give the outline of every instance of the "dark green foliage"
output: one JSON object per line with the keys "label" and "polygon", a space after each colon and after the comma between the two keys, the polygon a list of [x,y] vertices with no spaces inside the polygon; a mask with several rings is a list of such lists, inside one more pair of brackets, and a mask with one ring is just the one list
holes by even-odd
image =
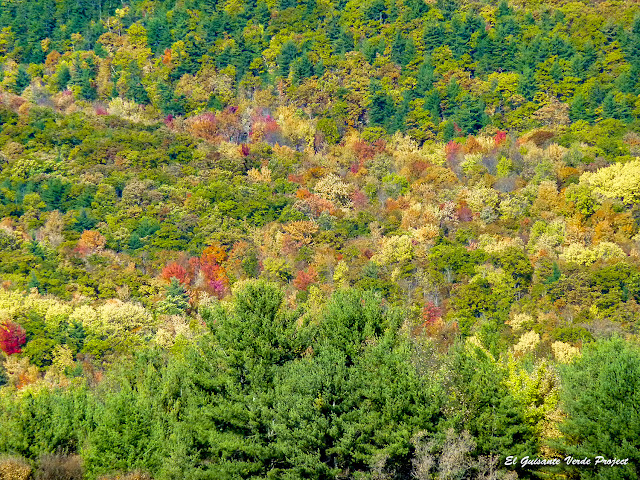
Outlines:
{"label": "dark green foliage", "polygon": [[47,181],[42,187],[41,194],[42,200],[46,203],[48,210],[58,210],[65,211],[68,207],[68,199],[71,188],[71,184],[64,181],[57,177],[54,177]]}
{"label": "dark green foliage", "polygon": [[[99,397],[93,397],[88,409],[92,421],[87,432],[90,448],[85,454],[87,474],[92,478],[101,473],[120,471],[159,469],[162,465],[162,457],[167,453],[169,446],[166,440],[169,433],[167,422],[174,416],[170,412],[178,406],[174,404],[169,388],[162,394],[163,385],[172,388],[181,386],[172,379],[163,379],[168,372],[163,375],[164,360],[159,352],[150,351],[137,354],[134,358],[121,365],[109,380],[114,388],[106,391]],[[174,443],[175,447],[180,448],[179,441]]]}
{"label": "dark green foliage", "polygon": [[139,235],[139,234],[135,232],[131,234],[128,244],[128,247],[132,250],[136,250],[142,248],[144,245]]}
{"label": "dark green foliage", "polygon": [[534,73],[532,69],[527,67],[520,76],[519,81],[518,87],[519,91],[525,98],[529,100],[533,99],[536,90],[536,86],[535,82]]}
{"label": "dark green foliage", "polygon": [[417,78],[416,95],[423,96],[432,89],[434,80],[434,69],[432,64],[430,60],[426,60],[420,67]]}
{"label": "dark green foliage", "polygon": [[82,232],[86,230],[90,230],[97,224],[97,220],[89,216],[89,215],[85,209],[81,209],[75,218],[72,228],[78,232]]}
{"label": "dark green foliage", "polygon": [[603,456],[608,459],[619,459],[630,458],[627,466],[585,468],[580,470],[580,478],[632,479],[638,476],[637,466],[640,459],[636,446],[640,437],[640,424],[637,406],[640,400],[638,396],[640,389],[640,353],[637,346],[618,338],[592,344],[586,348],[582,357],[561,370],[563,383],[562,404],[567,417],[560,427],[564,434],[565,442],[559,445],[563,452],[576,458]]}
{"label": "dark green foliage", "polygon": [[473,275],[475,266],[483,262],[486,258],[486,254],[481,250],[468,251],[464,246],[451,244],[445,240],[431,250],[430,257],[431,263],[434,268],[442,272],[450,272],[456,275]]}
{"label": "dark green foliage", "polygon": [[37,459],[42,454],[58,452],[76,452],[79,447],[82,436],[91,422],[87,415],[88,391],[84,388],[79,388],[68,391],[42,389],[35,392],[27,393],[22,402],[16,402],[5,396],[1,397],[0,421],[4,427],[0,432],[0,450],[14,452],[33,460]]}
{"label": "dark green foliage", "polygon": [[386,9],[385,2],[382,0],[376,0],[369,5],[365,11],[365,17],[369,20],[375,20],[382,21],[386,19],[388,15]]}
{"label": "dark green foliage", "polygon": [[7,384],[9,379],[6,371],[4,367],[4,365],[0,365],[0,387],[1,387]]}
{"label": "dark green foliage", "polygon": [[[520,289],[525,289],[530,285],[534,271],[534,269],[528,258],[522,250],[513,247],[504,250],[498,254],[494,255],[493,260],[494,264],[502,268],[513,280],[515,288]],[[555,269],[559,267],[554,262],[554,264]],[[556,270],[553,271],[556,276]],[[559,276],[559,270],[557,274]]]}
{"label": "dark green foliage", "polygon": [[478,452],[484,454],[491,453],[503,457],[507,455],[524,456],[536,451],[537,447],[531,428],[524,421],[523,408],[509,392],[504,384],[506,379],[505,372],[487,353],[479,348],[468,345],[459,344],[455,346],[450,356],[450,370],[452,374],[446,385],[448,396],[448,406],[451,413],[446,422],[458,430],[467,429],[476,441]]}
{"label": "dark green foliage", "polygon": [[78,79],[75,83],[80,87],[80,97],[85,100],[95,100],[97,97],[97,93],[96,89],[92,83],[91,76],[92,72],[88,69],[83,69]]}
{"label": "dark green foliage", "polygon": [[137,228],[134,232],[136,234],[141,238],[149,237],[155,233],[160,229],[160,223],[155,219],[144,216],[140,221]]}
{"label": "dark green foliage", "polygon": [[288,76],[291,65],[298,55],[298,50],[295,44],[291,41],[288,41],[283,44],[281,52],[278,58],[278,62],[280,67],[280,76]]}
{"label": "dark green foliage", "polygon": [[39,281],[36,275],[35,276],[35,272],[31,272],[31,275],[27,284],[27,289],[30,290],[34,288],[38,290],[40,293],[41,289],[41,286]]}
{"label": "dark green foliage", "polygon": [[142,74],[139,69],[132,65],[129,69],[126,86],[127,91],[125,97],[137,103],[142,104],[149,103],[149,97],[145,88],[142,83]]}
{"label": "dark green foliage", "polygon": [[24,66],[19,66],[17,74],[15,84],[12,89],[13,93],[19,94],[29,85],[31,80]]}
{"label": "dark green foliage", "polygon": [[160,81],[157,86],[160,96],[160,108],[165,115],[183,115],[185,112],[185,101],[184,97],[176,96],[172,88],[164,83]]}
{"label": "dark green foliage", "polygon": [[164,52],[166,48],[170,48],[171,44],[171,35],[169,26],[166,20],[159,16],[154,16],[146,24],[148,43],[154,54],[158,55]]}
{"label": "dark green foliage", "polygon": [[581,120],[589,121],[593,121],[596,116],[591,103],[584,95],[578,94],[574,98],[570,106],[569,114],[571,119],[574,121]]}
{"label": "dark green foliage", "polygon": [[174,315],[185,313],[189,305],[189,298],[186,290],[182,284],[174,277],[172,277],[170,285],[166,288],[166,295],[165,299],[160,306],[160,308],[163,313]]}
{"label": "dark green foliage", "polygon": [[372,82],[371,87],[370,88],[373,94],[371,99],[371,103],[369,107],[369,112],[370,124],[376,126],[381,126],[390,129],[395,110],[393,100],[388,94],[383,93],[382,88],[379,82]]}
{"label": "dark green foliage", "polygon": [[[316,1],[281,0],[272,14],[264,1],[247,1],[239,11],[231,13],[200,1],[178,6],[163,2],[150,11],[143,1],[135,0],[129,6],[118,35],[123,35],[131,24],[142,25],[146,31],[146,43],[158,60],[177,41],[183,42],[183,53],[172,58],[168,74],[169,86],[164,75],[158,97],[151,98],[147,80],[157,81],[158,76],[144,73],[135,61],[114,69],[112,82],[124,77],[114,93],[141,104],[154,103],[165,115],[184,115],[187,109],[200,110],[204,105],[190,105],[186,97],[174,96],[173,87],[185,74],[194,75],[210,60],[220,69],[234,65],[238,84],[247,77],[252,60],[260,61],[273,33],[284,32],[286,40],[276,58],[276,74],[283,78],[293,74],[293,84],[297,85],[313,75],[323,75],[326,60],[336,73],[336,60],[346,53],[360,48],[370,64],[386,51],[384,36],[390,43],[390,61],[402,66],[399,99],[412,90],[413,79],[417,80],[420,95],[430,87],[415,71],[420,62],[411,29],[421,29],[426,56],[442,47],[450,48],[461,70],[469,74],[469,81],[486,81],[486,74],[512,72],[520,76],[519,93],[531,102],[537,91],[546,92],[535,73],[544,62],[555,57],[548,72],[555,86],[563,85],[569,75],[584,81],[596,75],[603,88],[602,98],[585,110],[586,120],[596,120],[596,110],[602,107],[605,118],[619,119],[630,125],[637,117],[632,99],[616,97],[615,92],[636,95],[640,36],[636,11],[609,18],[596,28],[599,36],[584,35],[577,23],[571,21],[561,33],[554,26],[564,25],[568,14],[554,5],[534,15],[531,8],[514,9],[505,1],[497,5],[495,22],[487,26],[476,8],[454,0],[438,0],[434,6],[440,13],[430,16],[431,4],[417,0],[402,2],[374,0],[362,5],[362,20],[369,25],[355,38],[345,0],[338,1],[320,10]],[[42,65],[51,51],[66,52],[72,44],[72,57],[59,63],[52,82],[58,91],[75,84],[79,98],[92,101],[97,99],[97,56],[85,54],[91,51],[101,57],[107,56],[107,48],[96,40],[113,26],[104,20],[115,14],[116,4],[55,3],[41,0],[27,4],[7,4],[0,13],[0,26],[11,29],[6,41],[7,55],[18,61],[17,80],[8,87],[21,93],[30,81],[25,64]],[[461,105],[460,112],[446,112],[463,134],[473,134],[489,123],[483,114],[487,98],[475,98],[478,88],[465,84],[464,95],[450,102]],[[573,106],[571,118],[581,119],[580,89],[564,85],[561,92],[548,92]],[[605,49],[616,41],[623,57],[614,69],[616,74],[609,77]],[[267,71],[253,72],[262,86],[274,86],[274,79]],[[263,25],[264,33],[252,38],[245,36],[247,25]],[[490,108],[497,120],[521,126],[515,118],[502,119],[502,110]],[[319,33],[298,44],[297,35],[311,29]],[[602,14],[599,9],[590,5],[584,13],[590,19]],[[403,118],[400,114],[390,130],[404,130]],[[322,53],[326,40],[332,46],[331,59]],[[322,64],[312,65],[318,57],[324,58]],[[443,137],[452,138],[449,126]],[[51,44],[46,47],[40,43],[46,39]],[[431,115],[437,124],[439,116]],[[80,39],[70,37],[79,33]]]}
{"label": "dark green foliage", "polygon": [[545,283],[550,284],[554,283],[559,280],[561,276],[561,272],[557,263],[558,262],[554,262],[553,265],[553,269],[551,274],[545,281]]}
{"label": "dark green foliage", "polygon": [[464,135],[476,133],[487,124],[488,118],[484,111],[484,103],[480,100],[467,95],[463,97],[463,98],[460,104],[457,108],[457,112],[452,115],[457,126]]}
{"label": "dark green foliage", "polygon": [[311,77],[314,73],[314,68],[313,64],[307,55],[302,55],[298,61],[294,62],[293,67],[293,80],[296,84],[305,79]]}

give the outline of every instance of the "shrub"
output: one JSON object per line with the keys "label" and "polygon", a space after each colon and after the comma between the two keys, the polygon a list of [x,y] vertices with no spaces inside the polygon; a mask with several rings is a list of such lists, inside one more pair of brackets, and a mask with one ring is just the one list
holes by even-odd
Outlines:
{"label": "shrub", "polygon": [[77,455],[43,455],[40,459],[39,467],[35,474],[35,480],[82,480],[84,473],[81,457]]}
{"label": "shrub", "polygon": [[0,480],[29,480],[32,470],[31,466],[23,459],[19,457],[4,457],[0,459]]}

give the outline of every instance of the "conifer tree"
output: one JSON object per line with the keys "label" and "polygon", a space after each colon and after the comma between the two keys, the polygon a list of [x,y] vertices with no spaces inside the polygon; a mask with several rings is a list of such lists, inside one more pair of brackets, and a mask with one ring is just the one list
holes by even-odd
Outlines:
{"label": "conifer tree", "polygon": [[561,370],[563,389],[561,393],[562,407],[567,416],[560,428],[564,435],[560,447],[565,454],[580,458],[601,456],[608,459],[616,458],[621,459],[629,458],[627,465],[619,465],[613,468],[602,465],[580,470],[580,477],[588,479],[603,478],[607,479],[622,478],[637,478],[640,454],[636,446],[640,440],[640,414],[636,406],[640,403],[640,353],[637,347],[620,338],[615,338],[608,340],[601,340],[585,348],[582,356]]}
{"label": "conifer tree", "polygon": [[12,87],[12,91],[17,94],[21,94],[26,87],[30,84],[31,79],[24,66],[20,65],[17,72],[15,83]]}

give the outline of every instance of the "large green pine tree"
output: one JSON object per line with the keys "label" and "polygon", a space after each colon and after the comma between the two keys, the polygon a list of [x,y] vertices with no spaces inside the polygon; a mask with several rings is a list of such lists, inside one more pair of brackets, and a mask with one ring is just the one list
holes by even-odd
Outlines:
{"label": "large green pine tree", "polygon": [[608,459],[629,459],[628,464],[614,467],[592,464],[591,468],[572,468],[583,479],[634,479],[639,477],[640,451],[637,447],[640,443],[640,413],[638,409],[640,402],[640,350],[637,345],[618,338],[601,340],[586,347],[582,356],[561,370],[562,379],[561,405],[567,419],[559,426],[564,436],[558,446],[564,454],[579,458],[601,456]]}

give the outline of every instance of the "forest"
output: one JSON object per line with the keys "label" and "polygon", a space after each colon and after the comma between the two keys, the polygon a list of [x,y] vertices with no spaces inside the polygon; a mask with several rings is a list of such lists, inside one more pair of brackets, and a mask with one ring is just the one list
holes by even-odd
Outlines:
{"label": "forest", "polygon": [[0,0],[0,480],[578,480],[636,480],[640,475],[640,4],[615,0],[129,0]]}

